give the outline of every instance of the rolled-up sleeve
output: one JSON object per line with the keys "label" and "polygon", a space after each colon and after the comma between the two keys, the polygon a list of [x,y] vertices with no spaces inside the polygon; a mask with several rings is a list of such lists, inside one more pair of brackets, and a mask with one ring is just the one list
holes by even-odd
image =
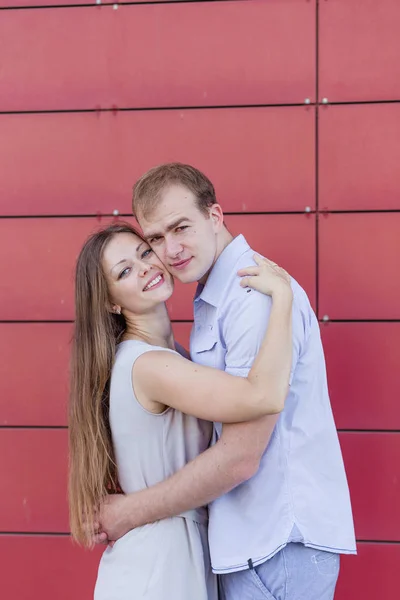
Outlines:
{"label": "rolled-up sleeve", "polygon": [[[237,295],[226,307],[222,323],[222,335],[224,344],[226,348],[225,363],[225,371],[236,376],[246,377],[258,352],[267,328],[272,306],[272,298],[253,290],[249,292],[245,289],[240,288]],[[293,305],[293,354],[290,380],[291,384],[295,367],[300,356],[305,334],[303,325],[303,321],[300,308],[295,298]]]}

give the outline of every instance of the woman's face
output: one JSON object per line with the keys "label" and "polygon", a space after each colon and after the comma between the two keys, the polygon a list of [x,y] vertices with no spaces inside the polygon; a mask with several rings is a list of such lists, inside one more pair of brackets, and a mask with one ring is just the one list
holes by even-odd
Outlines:
{"label": "woman's face", "polygon": [[156,305],[165,302],[171,296],[173,289],[173,279],[163,264],[158,258],[147,243],[134,234],[126,233],[118,233],[113,236],[105,248],[103,254],[102,265],[107,281],[110,300],[113,306],[120,307],[124,314],[130,313],[138,315],[145,313]]}

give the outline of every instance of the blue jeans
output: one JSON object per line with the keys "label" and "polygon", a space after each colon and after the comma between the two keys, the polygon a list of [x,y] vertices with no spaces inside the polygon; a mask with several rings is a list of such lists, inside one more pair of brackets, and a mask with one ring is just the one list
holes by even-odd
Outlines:
{"label": "blue jeans", "polygon": [[270,559],[255,568],[219,576],[220,600],[333,600],[340,564],[340,555],[307,547],[300,543],[290,543]]}

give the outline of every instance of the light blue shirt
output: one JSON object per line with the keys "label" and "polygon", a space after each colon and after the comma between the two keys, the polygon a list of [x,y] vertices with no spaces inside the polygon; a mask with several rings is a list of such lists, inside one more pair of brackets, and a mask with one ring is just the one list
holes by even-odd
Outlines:
{"label": "light blue shirt", "polygon": [[[293,299],[293,362],[290,391],[256,475],[211,504],[209,518],[209,539],[213,569],[217,574],[248,569],[250,558],[254,566],[270,558],[290,541],[300,541],[308,546],[337,553],[354,554],[356,550],[351,506],[347,481],[328,393],[325,363],[318,322],[306,294],[296,281],[292,279]],[[253,252],[241,234],[229,244],[219,257],[204,287],[199,285],[194,303],[194,321],[190,345],[192,359],[197,363],[221,369],[238,376],[247,376],[262,341],[267,325],[272,303],[271,298],[254,291],[240,287],[237,271],[254,263]],[[216,431],[220,436],[222,426],[216,423]]]}

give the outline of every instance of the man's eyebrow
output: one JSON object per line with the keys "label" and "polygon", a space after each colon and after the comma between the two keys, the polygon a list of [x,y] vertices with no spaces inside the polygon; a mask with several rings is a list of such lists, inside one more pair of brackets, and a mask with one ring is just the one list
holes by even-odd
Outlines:
{"label": "man's eyebrow", "polygon": [[[186,217],[181,217],[167,226],[166,231],[168,232],[174,229],[179,226],[182,222],[190,220]],[[152,232],[148,233],[150,234],[146,234],[146,238],[149,239],[155,237],[161,237],[163,233],[156,231]]]}

